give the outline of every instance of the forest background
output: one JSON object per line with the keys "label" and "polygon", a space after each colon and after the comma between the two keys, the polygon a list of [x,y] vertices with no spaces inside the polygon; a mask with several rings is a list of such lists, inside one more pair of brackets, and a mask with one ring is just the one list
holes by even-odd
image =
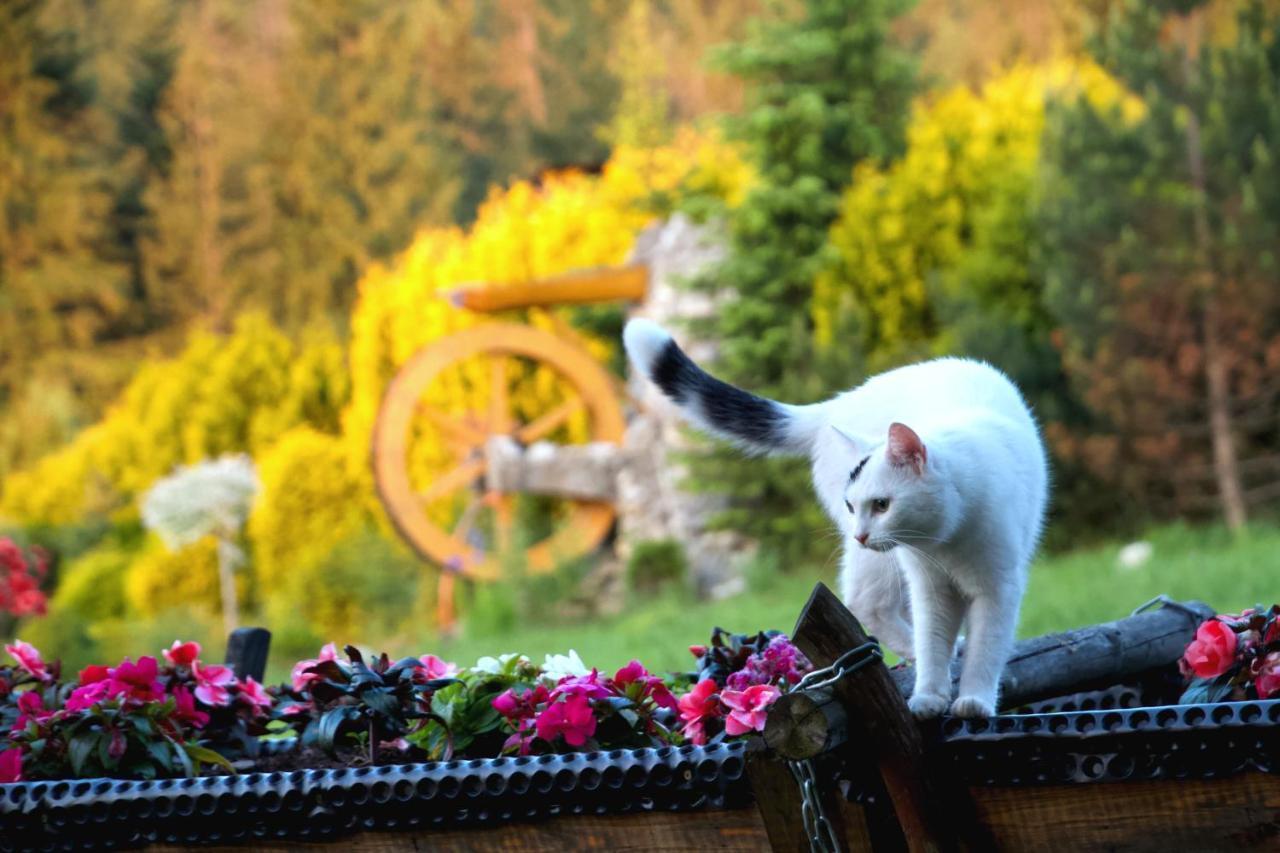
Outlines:
{"label": "forest background", "polygon": [[[77,665],[219,632],[216,544],[208,538],[174,551],[141,524],[140,498],[176,466],[235,452],[252,456],[262,485],[242,542],[250,560],[237,583],[247,613],[272,627],[285,656],[304,657],[329,638],[408,644],[430,629],[434,575],[399,544],[374,497],[367,452],[377,406],[396,368],[422,346],[476,322],[438,296],[463,282],[521,281],[623,260],[644,225],[678,210],[723,232],[729,257],[700,285],[732,294],[714,320],[690,331],[718,340],[724,377],[791,402],[813,401],[894,365],[942,353],[987,358],[1018,380],[1038,412],[1054,456],[1056,491],[1049,548],[1133,534],[1155,521],[1219,521],[1232,532],[1268,524],[1280,486],[1280,16],[1275,2],[948,0],[530,0],[17,0],[0,12],[0,529],[53,554],[45,614],[11,613],[2,627]],[[693,480],[734,497],[720,522],[760,541],[768,563],[802,575],[829,557],[823,521],[793,464],[739,460],[712,446],[693,462]],[[563,315],[616,372],[620,308]],[[555,618],[574,578],[521,590],[520,618]],[[532,382],[512,404],[531,408],[555,392]],[[472,612],[495,609],[481,589]]]}

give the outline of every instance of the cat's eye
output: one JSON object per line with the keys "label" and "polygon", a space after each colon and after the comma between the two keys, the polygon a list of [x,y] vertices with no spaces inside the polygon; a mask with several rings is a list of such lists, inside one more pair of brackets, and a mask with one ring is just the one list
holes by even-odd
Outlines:
{"label": "cat's eye", "polygon": [[874,513],[882,513],[886,512],[890,504],[890,498],[876,498],[871,501],[871,508]]}

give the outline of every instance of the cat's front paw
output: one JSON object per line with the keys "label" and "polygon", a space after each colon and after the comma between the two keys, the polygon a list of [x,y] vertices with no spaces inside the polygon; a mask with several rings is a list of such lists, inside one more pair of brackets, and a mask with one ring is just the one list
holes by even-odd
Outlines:
{"label": "cat's front paw", "polygon": [[947,708],[950,702],[949,697],[942,693],[913,693],[908,702],[909,709],[917,719],[930,719],[940,716]]}
{"label": "cat's front paw", "polygon": [[971,719],[992,717],[995,712],[994,703],[980,697],[972,695],[964,695],[957,698],[951,706],[950,712],[952,716]]}

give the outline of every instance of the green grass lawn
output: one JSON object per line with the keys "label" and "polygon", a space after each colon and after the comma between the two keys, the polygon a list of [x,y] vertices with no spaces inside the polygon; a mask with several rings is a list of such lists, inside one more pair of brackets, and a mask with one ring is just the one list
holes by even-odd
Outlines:
{"label": "green grass lawn", "polygon": [[[1221,528],[1174,525],[1153,530],[1146,538],[1154,545],[1154,556],[1144,567],[1126,570],[1117,567],[1118,544],[1044,557],[1033,567],[1020,625],[1021,636],[1031,636],[1127,616],[1133,608],[1162,593],[1180,600],[1199,599],[1222,611],[1235,611],[1256,603],[1280,600],[1280,527],[1258,526],[1236,539]],[[421,637],[421,647],[466,665],[482,655],[519,651],[541,662],[542,655],[576,649],[587,664],[611,670],[636,657],[655,670],[683,670],[692,662],[686,646],[706,640],[713,626],[744,632],[768,627],[789,631],[816,580],[833,583],[833,566],[824,571],[798,572],[766,578],[747,593],[717,602],[699,602],[673,595],[632,604],[618,617],[580,623],[521,627],[510,632],[466,635],[445,644]]]}

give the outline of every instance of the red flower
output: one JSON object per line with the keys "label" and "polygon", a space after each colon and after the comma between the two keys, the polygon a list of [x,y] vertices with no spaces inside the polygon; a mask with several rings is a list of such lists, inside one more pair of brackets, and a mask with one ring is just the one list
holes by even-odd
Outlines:
{"label": "red flower", "polygon": [[110,668],[102,665],[91,665],[80,671],[79,676],[80,685],[87,685],[107,680],[110,676]]}
{"label": "red flower", "polygon": [[1255,678],[1255,685],[1260,699],[1280,698],[1280,652],[1271,652],[1256,665],[1257,671]]}
{"label": "red flower", "polygon": [[13,644],[5,645],[5,651],[17,661],[20,668],[39,680],[44,681],[50,680],[50,675],[39,651],[31,644],[15,639]]}
{"label": "red flower", "polygon": [[708,678],[702,680],[678,700],[679,716],[684,723],[683,734],[694,743],[700,745],[706,742],[705,729],[705,720],[720,717],[719,700],[717,693],[718,686],[714,679]]}
{"label": "red flower", "polygon": [[701,658],[706,654],[707,648],[705,645],[690,645],[688,648],[689,652],[696,658]]}
{"label": "red flower", "polygon": [[195,696],[203,703],[210,706],[225,706],[231,703],[231,695],[227,688],[236,684],[236,679],[232,671],[228,667],[216,665],[212,666],[197,666],[193,671],[197,686],[195,690]]}
{"label": "red flower", "polygon": [[183,685],[177,685],[172,692],[175,703],[174,719],[191,725],[196,728],[203,728],[209,721],[209,714],[196,709],[194,697],[191,692]]}
{"label": "red flower", "polygon": [[317,659],[298,661],[292,669],[291,678],[294,691],[302,692],[310,682],[323,679],[319,674],[307,672],[308,669],[323,661],[337,659],[337,651],[334,643],[327,643],[321,650]]}
{"label": "red flower", "polygon": [[[633,660],[618,671],[613,680],[616,687],[627,693],[631,699],[638,701],[650,699],[659,707],[675,709],[678,705],[661,678],[651,675],[637,660]],[[636,684],[642,685],[635,691],[629,689]]]}
{"label": "red flower", "polygon": [[182,666],[190,668],[194,666],[201,651],[201,647],[197,642],[191,641],[185,643],[175,640],[170,648],[162,652],[165,658],[174,666]]}
{"label": "red flower", "polygon": [[557,702],[548,706],[536,719],[536,729],[538,737],[549,742],[554,740],[557,736],[562,736],[568,745],[576,747],[582,746],[595,733],[597,722],[589,701],[585,695],[578,694],[569,696],[564,702]]}
{"label": "red flower", "polygon": [[14,747],[0,753],[0,783],[12,783],[22,781],[22,749]]}
{"label": "red flower", "polygon": [[251,705],[258,709],[269,709],[274,702],[263,686],[254,680],[251,676],[247,676],[240,684],[240,698],[244,699]]}
{"label": "red flower", "polygon": [[158,701],[164,698],[164,691],[157,679],[158,673],[158,660],[150,656],[141,656],[135,665],[127,657],[116,667],[109,670],[111,688],[110,695],[122,695],[127,699],[133,699],[143,702]]}
{"label": "red flower", "polygon": [[1237,645],[1237,637],[1234,631],[1223,622],[1215,618],[1202,623],[1198,629],[1194,640],[1187,647],[1182,658],[1186,666],[1199,678],[1214,678],[1224,673],[1234,664]]}
{"label": "red flower", "polygon": [[25,557],[22,551],[11,538],[0,538],[0,568],[12,574],[25,574],[28,569]]}
{"label": "red flower", "polygon": [[742,691],[726,690],[721,697],[723,703],[731,709],[725,722],[725,732],[730,735],[738,735],[753,731],[762,731],[767,718],[767,710],[781,694],[779,689],[770,685],[754,685]]}

